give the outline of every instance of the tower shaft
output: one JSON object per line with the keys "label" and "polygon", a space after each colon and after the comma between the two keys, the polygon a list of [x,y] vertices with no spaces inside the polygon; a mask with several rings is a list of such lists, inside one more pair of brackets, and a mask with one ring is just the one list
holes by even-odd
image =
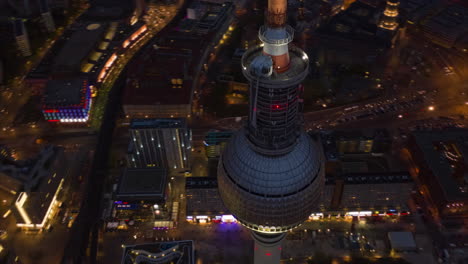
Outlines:
{"label": "tower shaft", "polygon": [[282,247],[282,243],[285,237],[285,233],[276,234],[272,235],[267,235],[260,233],[256,232],[252,232],[252,236],[254,240],[254,264],[265,264],[280,263],[281,257]]}
{"label": "tower shaft", "polygon": [[301,117],[303,87],[301,83],[308,74],[309,63],[307,55],[301,50],[288,44],[293,40],[293,29],[286,24],[287,0],[268,0],[268,7],[266,13],[266,24],[259,29],[259,37],[263,44],[246,51],[242,58],[242,70],[250,85],[249,119],[247,126],[233,135],[225,149],[218,165],[218,186],[220,195],[225,205],[242,225],[252,230],[252,236],[255,242],[254,264],[279,264],[281,256],[281,244],[286,232],[298,226],[307,219],[317,203],[324,177],[324,161],[320,145],[301,129],[302,115]]}

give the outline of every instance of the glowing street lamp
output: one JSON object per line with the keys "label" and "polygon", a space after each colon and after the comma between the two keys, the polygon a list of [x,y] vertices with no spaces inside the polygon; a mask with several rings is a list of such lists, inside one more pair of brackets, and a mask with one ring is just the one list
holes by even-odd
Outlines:
{"label": "glowing street lamp", "polygon": [[428,109],[430,111],[434,111],[435,109],[435,107],[433,106],[429,106]]}

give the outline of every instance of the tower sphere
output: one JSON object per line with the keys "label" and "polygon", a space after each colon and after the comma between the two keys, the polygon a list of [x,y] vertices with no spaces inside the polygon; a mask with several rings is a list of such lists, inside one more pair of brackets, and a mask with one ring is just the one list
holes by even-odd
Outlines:
{"label": "tower sphere", "polygon": [[218,166],[218,185],[223,202],[240,223],[252,230],[264,233],[280,233],[285,232],[299,225],[307,219],[316,205],[321,189],[324,174],[323,161],[319,146],[305,132],[301,132],[298,138],[297,143],[291,152],[281,156],[270,156],[260,155],[252,149],[245,135],[246,130],[242,129],[235,134],[226,147]]}

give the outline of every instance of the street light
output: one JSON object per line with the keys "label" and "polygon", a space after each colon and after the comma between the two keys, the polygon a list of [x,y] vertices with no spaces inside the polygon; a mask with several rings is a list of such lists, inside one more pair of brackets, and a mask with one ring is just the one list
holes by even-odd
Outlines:
{"label": "street light", "polygon": [[435,107],[433,106],[429,106],[428,109],[430,111],[434,111],[435,109]]}

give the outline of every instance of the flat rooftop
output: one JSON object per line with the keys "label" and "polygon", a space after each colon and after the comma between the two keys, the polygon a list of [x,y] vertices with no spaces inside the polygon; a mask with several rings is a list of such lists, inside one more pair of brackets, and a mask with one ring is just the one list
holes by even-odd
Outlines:
{"label": "flat rooftop", "polygon": [[121,175],[118,188],[116,195],[119,199],[146,199],[160,199],[164,198],[167,181],[167,171],[162,168],[127,168]]}
{"label": "flat rooftop", "polygon": [[85,89],[82,88],[86,85],[86,79],[77,78],[76,79],[56,80],[49,80],[45,89],[44,98],[43,104],[44,103],[46,107],[66,106],[77,105],[81,104],[82,100],[85,95]]}
{"label": "flat rooftop", "polygon": [[187,177],[186,180],[186,189],[198,189],[213,188],[217,188],[217,179],[214,177]]}
{"label": "flat rooftop", "polygon": [[442,189],[445,197],[449,201],[454,201],[462,199],[468,199],[468,186],[462,184],[463,180],[457,180],[454,174],[456,167],[452,162],[454,159],[464,163],[464,166],[457,167],[462,170],[461,172],[465,178],[468,177],[468,129],[449,129],[438,131],[417,131],[412,133],[414,139],[416,144],[423,154],[425,162],[435,177]]}
{"label": "flat rooftop", "polygon": [[381,12],[380,10],[370,5],[360,1],[356,1],[350,5],[350,7],[334,16],[330,21],[317,29],[318,34],[328,36],[333,36],[349,40],[358,40],[366,42],[365,44],[370,45],[374,43],[366,43],[369,41],[373,41],[377,44],[381,44],[380,38],[377,37],[377,22],[378,24],[377,14]]}
{"label": "flat rooftop", "polygon": [[232,136],[234,132],[232,131],[209,131],[205,137],[205,143],[208,145],[216,145],[222,142],[227,142]]}
{"label": "flat rooftop", "polygon": [[190,240],[184,240],[182,241],[178,241],[153,243],[134,245],[125,245],[121,264],[146,263],[154,263],[167,264],[172,263],[191,264],[195,264],[194,249],[194,243]]}
{"label": "flat rooftop", "polygon": [[229,214],[228,209],[224,205],[220,197],[219,192],[217,186],[217,179],[214,177],[188,177],[186,180],[186,185],[187,215],[216,215]]}
{"label": "flat rooftop", "polygon": [[408,250],[415,250],[416,248],[416,244],[412,233],[410,232],[389,232],[388,235],[392,249],[403,251]]}
{"label": "flat rooftop", "polygon": [[394,183],[398,183],[413,182],[408,172],[390,172],[388,173],[357,173],[347,174],[343,175],[344,182],[347,184],[381,184]]}
{"label": "flat rooftop", "polygon": [[91,23],[84,23],[78,27],[66,41],[64,46],[59,50],[53,64],[53,72],[72,72],[79,71],[83,61],[97,44],[103,35],[107,28],[107,24]]}
{"label": "flat rooftop", "polygon": [[[63,149],[57,149],[56,153],[54,153],[53,161],[50,167],[47,178],[42,179],[36,191],[28,192],[27,195],[28,196],[23,206],[23,208],[27,213],[33,224],[40,224],[43,220],[58,188],[61,182],[67,177],[69,168],[68,163],[69,159],[65,156]],[[22,194],[26,196],[26,193]],[[18,219],[22,219],[20,216]]]}
{"label": "flat rooftop", "polygon": [[[154,49],[152,46],[150,50],[134,60],[129,67],[128,77],[123,100],[123,105],[168,105],[191,104],[191,98],[193,80],[188,76],[191,76],[192,68],[194,67],[192,51],[188,49],[170,48],[163,48]],[[188,45],[190,45],[190,41],[185,40]]]}
{"label": "flat rooftop", "polygon": [[132,119],[130,125],[130,129],[153,129],[174,128],[186,128],[186,120],[183,118],[161,118],[153,119],[149,118],[151,119]]}

